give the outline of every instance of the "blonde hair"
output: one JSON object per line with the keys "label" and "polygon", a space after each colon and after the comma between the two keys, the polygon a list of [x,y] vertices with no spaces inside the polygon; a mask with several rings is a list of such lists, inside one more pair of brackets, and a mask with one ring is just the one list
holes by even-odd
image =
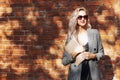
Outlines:
{"label": "blonde hair", "polygon": [[[69,23],[68,36],[71,37],[77,30],[77,19],[79,15],[79,13],[81,10],[85,11],[88,16],[88,11],[83,7],[79,7],[81,8],[76,8],[73,12],[70,18]],[[91,25],[88,17],[87,27],[90,28],[91,28]]]}

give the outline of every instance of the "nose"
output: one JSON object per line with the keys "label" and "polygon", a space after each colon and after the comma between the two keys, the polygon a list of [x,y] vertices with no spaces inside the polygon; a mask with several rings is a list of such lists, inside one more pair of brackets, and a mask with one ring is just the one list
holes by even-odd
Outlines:
{"label": "nose", "polygon": [[84,16],[83,18],[82,16],[81,20],[85,20]]}

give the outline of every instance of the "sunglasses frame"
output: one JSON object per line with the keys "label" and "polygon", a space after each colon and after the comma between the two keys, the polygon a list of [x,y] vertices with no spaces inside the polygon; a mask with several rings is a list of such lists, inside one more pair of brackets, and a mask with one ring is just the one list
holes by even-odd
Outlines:
{"label": "sunglasses frame", "polygon": [[83,15],[85,16],[79,15],[78,18],[80,20],[83,18],[87,20],[88,19],[88,15]]}

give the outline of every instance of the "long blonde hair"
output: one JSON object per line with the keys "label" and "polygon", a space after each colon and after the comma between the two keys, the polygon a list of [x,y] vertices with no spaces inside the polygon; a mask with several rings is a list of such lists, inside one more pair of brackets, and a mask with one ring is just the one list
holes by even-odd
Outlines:
{"label": "long blonde hair", "polygon": [[[82,10],[86,12],[87,16],[88,15],[88,11],[83,7],[79,7],[81,8],[76,8],[71,15],[69,22],[68,34],[69,38],[77,31],[77,19],[79,15],[78,13]],[[91,28],[91,25],[88,17],[87,27],[90,28]]]}

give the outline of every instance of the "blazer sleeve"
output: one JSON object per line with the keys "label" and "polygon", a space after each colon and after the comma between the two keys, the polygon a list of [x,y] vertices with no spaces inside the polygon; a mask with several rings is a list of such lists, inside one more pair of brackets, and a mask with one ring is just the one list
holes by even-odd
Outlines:
{"label": "blazer sleeve", "polygon": [[[71,54],[68,54],[64,49],[64,52],[62,58],[62,63],[64,66],[69,64],[73,62],[75,60],[73,59]],[[67,37],[65,45],[70,41],[70,38]]]}
{"label": "blazer sleeve", "polygon": [[101,60],[99,59],[102,58],[104,54],[104,51],[101,39],[100,33],[99,33],[97,29],[97,41],[98,51],[97,56],[97,60]]}

